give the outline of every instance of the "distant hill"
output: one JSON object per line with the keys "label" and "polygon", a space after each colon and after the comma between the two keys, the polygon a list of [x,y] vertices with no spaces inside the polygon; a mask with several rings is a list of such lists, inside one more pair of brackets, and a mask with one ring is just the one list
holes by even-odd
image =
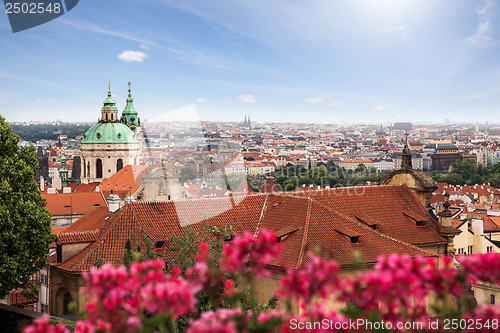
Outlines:
{"label": "distant hill", "polygon": [[73,139],[77,136],[84,133],[89,129],[91,125],[63,124],[38,124],[22,125],[10,124],[15,134],[19,135],[23,139],[31,142],[35,142],[42,139],[51,140],[56,140],[60,134],[68,136],[68,139]]}

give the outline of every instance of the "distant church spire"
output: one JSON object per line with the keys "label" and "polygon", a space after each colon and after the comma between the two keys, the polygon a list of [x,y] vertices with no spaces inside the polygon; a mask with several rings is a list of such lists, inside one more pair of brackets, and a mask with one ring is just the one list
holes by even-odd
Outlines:
{"label": "distant church spire", "polygon": [[66,166],[66,158],[64,154],[61,159],[61,163],[62,165],[59,171],[60,178],[62,183],[62,187],[67,187],[68,183],[68,177],[69,171]]}
{"label": "distant church spire", "polygon": [[406,136],[405,145],[402,154],[402,161],[401,168],[404,169],[412,169],[412,156],[411,151],[408,145],[408,135],[406,132],[405,135]]}

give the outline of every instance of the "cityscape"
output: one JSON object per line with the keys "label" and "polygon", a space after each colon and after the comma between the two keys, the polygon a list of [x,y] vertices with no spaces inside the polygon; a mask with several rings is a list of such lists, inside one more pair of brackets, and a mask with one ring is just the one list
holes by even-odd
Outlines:
{"label": "cityscape", "polygon": [[497,332],[500,319],[500,141],[497,18],[500,8],[494,1],[425,1],[357,0],[347,3],[307,1],[303,4],[229,1],[143,2],[126,1],[98,5],[64,0],[62,16],[20,32],[7,14],[0,22],[5,50],[0,76],[0,332],[176,332],[380,332],[413,331]]}

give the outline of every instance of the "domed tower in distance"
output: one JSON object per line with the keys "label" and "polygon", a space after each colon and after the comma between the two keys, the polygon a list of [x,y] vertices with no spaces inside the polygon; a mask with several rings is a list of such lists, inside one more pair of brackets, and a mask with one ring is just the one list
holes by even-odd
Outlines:
{"label": "domed tower in distance", "polygon": [[438,187],[435,181],[428,175],[412,168],[412,154],[408,144],[408,140],[407,137],[402,154],[402,158],[401,169],[393,171],[382,178],[380,182],[381,185],[398,185],[405,184],[415,196],[426,210],[431,210],[432,208],[430,201],[433,193]]}
{"label": "domed tower in distance", "polygon": [[[140,150],[140,143],[134,130],[119,120],[116,103],[112,98],[110,86],[108,86],[108,94],[101,110],[101,119],[85,133],[81,143],[81,179],[82,183],[96,182],[108,178],[126,165],[132,165],[136,163]],[[132,109],[135,113],[135,119],[132,121],[133,112],[131,111],[129,121],[140,123],[132,104]]]}

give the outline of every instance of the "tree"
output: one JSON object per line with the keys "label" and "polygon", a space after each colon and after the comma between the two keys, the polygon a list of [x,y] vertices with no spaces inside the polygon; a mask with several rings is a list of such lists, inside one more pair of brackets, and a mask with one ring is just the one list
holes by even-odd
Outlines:
{"label": "tree", "polygon": [[[127,238],[125,245],[125,251],[123,259],[123,265],[129,268],[132,262],[143,262],[147,260],[156,259],[156,255],[154,251],[154,247],[152,243],[147,234],[143,232],[142,235],[142,245],[138,240],[136,234],[132,233],[131,237]],[[143,247],[146,247],[144,252]]]}
{"label": "tree", "polygon": [[34,179],[38,168],[38,162],[34,147],[18,147],[19,137],[13,133],[8,123],[0,115],[0,297],[7,295],[11,290],[28,285],[31,276],[46,265],[49,247],[53,239],[51,235],[51,215],[45,207],[45,201],[41,196]]}
{"label": "tree", "polygon": [[273,309],[276,305],[277,298],[274,296],[269,299],[266,304],[260,304],[254,296],[250,286],[243,287],[239,274],[225,274],[226,279],[233,281],[235,287],[241,290],[237,304],[232,297],[227,297],[224,292],[225,288],[223,279],[219,278],[213,278],[215,272],[220,270],[220,262],[223,256],[223,249],[227,241],[233,240],[233,233],[232,226],[225,226],[221,228],[207,224],[203,224],[200,231],[189,228],[185,229],[183,233],[178,236],[173,235],[170,240],[169,244],[170,256],[163,255],[167,265],[167,272],[173,272],[175,267],[180,268],[180,273],[184,278],[188,277],[187,271],[200,261],[199,252],[201,242],[208,246],[210,255],[207,261],[207,266],[209,273],[212,277],[211,283],[202,292],[197,295],[198,300],[197,305],[198,310],[196,314],[189,316],[183,316],[179,318],[177,323],[182,329],[187,326],[189,318],[198,318],[202,313],[220,308],[233,308],[240,307],[246,311],[251,310],[255,317],[261,312],[267,309]]}
{"label": "tree", "polygon": [[192,169],[188,167],[181,168],[179,180],[181,184],[182,184],[189,180],[196,178]]}

